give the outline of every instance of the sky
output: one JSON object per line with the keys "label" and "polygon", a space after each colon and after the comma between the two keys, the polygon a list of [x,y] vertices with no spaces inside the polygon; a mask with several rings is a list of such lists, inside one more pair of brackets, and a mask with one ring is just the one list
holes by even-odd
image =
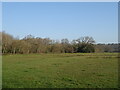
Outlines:
{"label": "sky", "polygon": [[22,38],[30,34],[36,37],[46,38],[50,38],[56,40],[60,40],[64,38],[68,38],[70,41],[84,36],[89,36],[93,37],[97,44],[98,43],[117,43],[118,41],[118,3],[116,2],[3,2],[2,5],[2,30],[16,37]]}

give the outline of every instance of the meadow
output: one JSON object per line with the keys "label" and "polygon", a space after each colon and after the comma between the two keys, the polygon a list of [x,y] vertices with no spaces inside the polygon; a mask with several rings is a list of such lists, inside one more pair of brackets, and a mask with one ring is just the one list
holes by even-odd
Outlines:
{"label": "meadow", "polygon": [[3,65],[2,69],[3,74],[2,79],[3,77],[2,87],[5,88],[117,88],[118,86],[118,54],[116,53],[67,53],[63,54],[25,54],[7,55],[3,55],[2,59]]}

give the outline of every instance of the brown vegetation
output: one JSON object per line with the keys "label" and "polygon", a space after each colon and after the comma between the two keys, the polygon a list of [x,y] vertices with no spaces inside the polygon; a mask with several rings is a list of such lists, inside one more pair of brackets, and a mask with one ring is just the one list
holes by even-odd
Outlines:
{"label": "brown vegetation", "polygon": [[95,44],[95,40],[91,37],[85,36],[87,37],[82,37],[72,41],[71,43],[68,39],[65,39],[67,38],[61,40],[61,42],[55,41],[56,40],[52,40],[49,38],[43,38],[37,37],[35,38],[34,36],[30,35],[28,35],[22,39],[18,39],[13,37],[13,36],[8,34],[4,32],[2,32],[1,31],[0,36],[2,36],[2,43],[0,39],[0,46],[2,46],[2,52],[3,54],[10,53],[14,54],[18,53],[22,54],[27,53],[25,54],[34,53],[83,53],[100,52],[118,52],[118,45],[112,44],[107,44],[109,45],[103,44]]}

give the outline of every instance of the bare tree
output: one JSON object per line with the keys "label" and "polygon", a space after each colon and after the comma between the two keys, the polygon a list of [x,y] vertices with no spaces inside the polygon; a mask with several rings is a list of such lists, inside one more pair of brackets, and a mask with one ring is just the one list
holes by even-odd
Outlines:
{"label": "bare tree", "polygon": [[14,38],[12,38],[14,37],[4,32],[2,32],[2,50],[3,54],[6,53],[10,53],[11,51],[11,45]]}

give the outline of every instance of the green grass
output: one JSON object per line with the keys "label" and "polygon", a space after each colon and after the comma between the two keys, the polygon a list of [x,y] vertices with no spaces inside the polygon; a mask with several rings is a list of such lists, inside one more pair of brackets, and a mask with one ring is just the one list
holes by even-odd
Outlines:
{"label": "green grass", "polygon": [[2,56],[0,54],[0,89],[2,89]]}
{"label": "green grass", "polygon": [[117,53],[88,53],[84,54],[80,53],[75,53],[77,54],[39,54],[19,55],[4,55],[3,58],[3,80],[2,85],[3,83],[3,88],[117,88],[118,86],[118,57]]}

